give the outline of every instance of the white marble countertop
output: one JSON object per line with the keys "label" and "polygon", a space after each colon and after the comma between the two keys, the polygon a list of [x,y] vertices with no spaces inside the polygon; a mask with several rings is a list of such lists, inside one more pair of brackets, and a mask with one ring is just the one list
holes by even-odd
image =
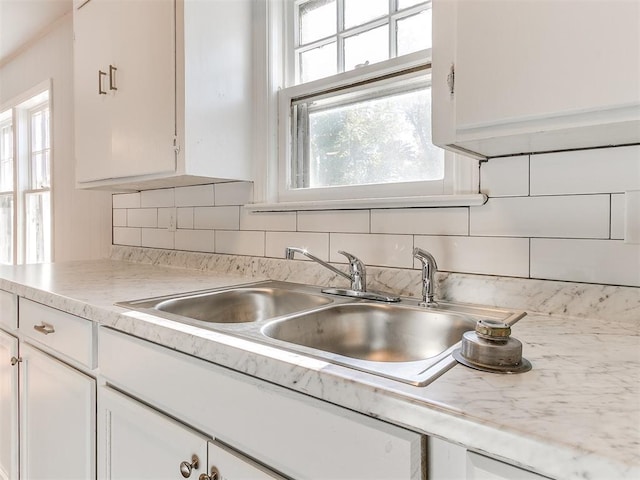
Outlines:
{"label": "white marble countertop", "polygon": [[524,356],[533,363],[533,371],[519,375],[497,375],[480,372],[458,365],[426,387],[416,387],[370,375],[226,335],[146,315],[128,315],[124,309],[113,306],[114,302],[249,282],[264,279],[258,275],[244,276],[110,260],[0,267],[0,288],[44,304],[313,396],[423,433],[447,439],[471,449],[557,479],[640,479],[640,318],[628,318],[603,320],[530,314],[514,326],[513,335],[524,343]]}

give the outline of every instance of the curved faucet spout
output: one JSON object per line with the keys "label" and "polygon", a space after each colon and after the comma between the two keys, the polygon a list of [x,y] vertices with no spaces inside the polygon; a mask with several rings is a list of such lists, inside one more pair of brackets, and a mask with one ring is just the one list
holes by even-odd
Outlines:
{"label": "curved faucet spout", "polygon": [[327,268],[335,273],[344,277],[350,281],[352,281],[352,277],[344,272],[324,261],[307,251],[306,249],[297,247],[285,247],[285,257],[290,260],[295,258],[295,252],[303,255],[321,265]]}

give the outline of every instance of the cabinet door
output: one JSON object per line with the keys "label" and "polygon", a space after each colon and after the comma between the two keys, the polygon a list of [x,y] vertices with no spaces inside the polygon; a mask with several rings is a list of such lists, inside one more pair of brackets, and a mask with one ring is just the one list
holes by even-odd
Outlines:
{"label": "cabinet door", "polygon": [[[596,146],[637,143],[640,137],[640,3],[621,0],[600,1],[470,0],[433,0],[433,86],[434,142],[440,145],[454,145],[489,156]],[[452,84],[447,82],[452,64],[456,66]]]}
{"label": "cabinet door", "polygon": [[175,0],[161,0],[132,2],[124,0],[91,0],[74,11],[74,41],[76,152],[76,179],[81,182],[172,172],[176,170],[176,155],[173,144],[176,130],[175,109]]}
{"label": "cabinet door", "polygon": [[[108,387],[101,387],[99,391],[98,406],[98,474],[100,479],[137,479],[182,479],[181,467],[188,470],[187,465],[194,464],[189,477],[196,479],[204,472],[207,464],[207,438],[181,424],[138,402]],[[193,389],[185,389],[185,395],[194,395]],[[193,463],[197,456],[197,466]]]}
{"label": "cabinet door", "polygon": [[18,339],[0,330],[0,480],[18,479],[18,366],[13,359],[18,359]]}
{"label": "cabinet door", "polygon": [[107,3],[112,21],[109,40],[112,51],[111,56],[103,61],[118,69],[113,72],[114,89],[111,126],[112,178],[172,172],[176,169],[176,157],[173,144],[176,130],[175,109],[175,0],[133,1],[125,0],[91,0]]}
{"label": "cabinet door", "polygon": [[109,39],[109,10],[107,2],[92,0],[74,11],[74,90],[76,181],[81,182],[107,178],[111,175],[111,110],[115,91],[109,89],[109,62],[111,46]]}
{"label": "cabinet door", "polygon": [[245,479],[258,480],[281,480],[284,478],[225,446],[216,442],[210,442],[208,451],[209,461],[208,474],[213,478],[228,480],[241,480]]}
{"label": "cabinet door", "polygon": [[20,414],[20,474],[22,479],[95,479],[95,380],[31,346],[23,343],[21,347]]}
{"label": "cabinet door", "polygon": [[467,480],[548,480],[548,479],[532,472],[518,468],[496,460],[476,454],[472,452],[467,452]]}

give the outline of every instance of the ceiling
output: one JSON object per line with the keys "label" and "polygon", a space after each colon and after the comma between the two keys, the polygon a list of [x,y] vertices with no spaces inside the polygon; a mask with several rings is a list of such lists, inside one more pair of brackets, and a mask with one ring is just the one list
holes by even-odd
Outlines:
{"label": "ceiling", "polygon": [[6,62],[14,53],[31,40],[38,37],[50,24],[72,10],[73,0],[0,0],[0,65]]}

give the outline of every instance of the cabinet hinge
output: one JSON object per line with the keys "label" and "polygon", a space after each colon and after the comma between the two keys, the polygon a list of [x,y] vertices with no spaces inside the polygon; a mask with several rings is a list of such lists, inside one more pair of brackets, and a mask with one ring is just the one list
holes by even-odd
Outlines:
{"label": "cabinet hinge", "polygon": [[455,66],[453,63],[450,68],[449,73],[447,76],[447,84],[449,89],[450,95],[454,95],[455,79]]}
{"label": "cabinet hinge", "polygon": [[179,154],[181,149],[179,143],[178,145],[178,141],[177,137],[174,137],[173,142],[173,147],[176,154],[177,155]]}

